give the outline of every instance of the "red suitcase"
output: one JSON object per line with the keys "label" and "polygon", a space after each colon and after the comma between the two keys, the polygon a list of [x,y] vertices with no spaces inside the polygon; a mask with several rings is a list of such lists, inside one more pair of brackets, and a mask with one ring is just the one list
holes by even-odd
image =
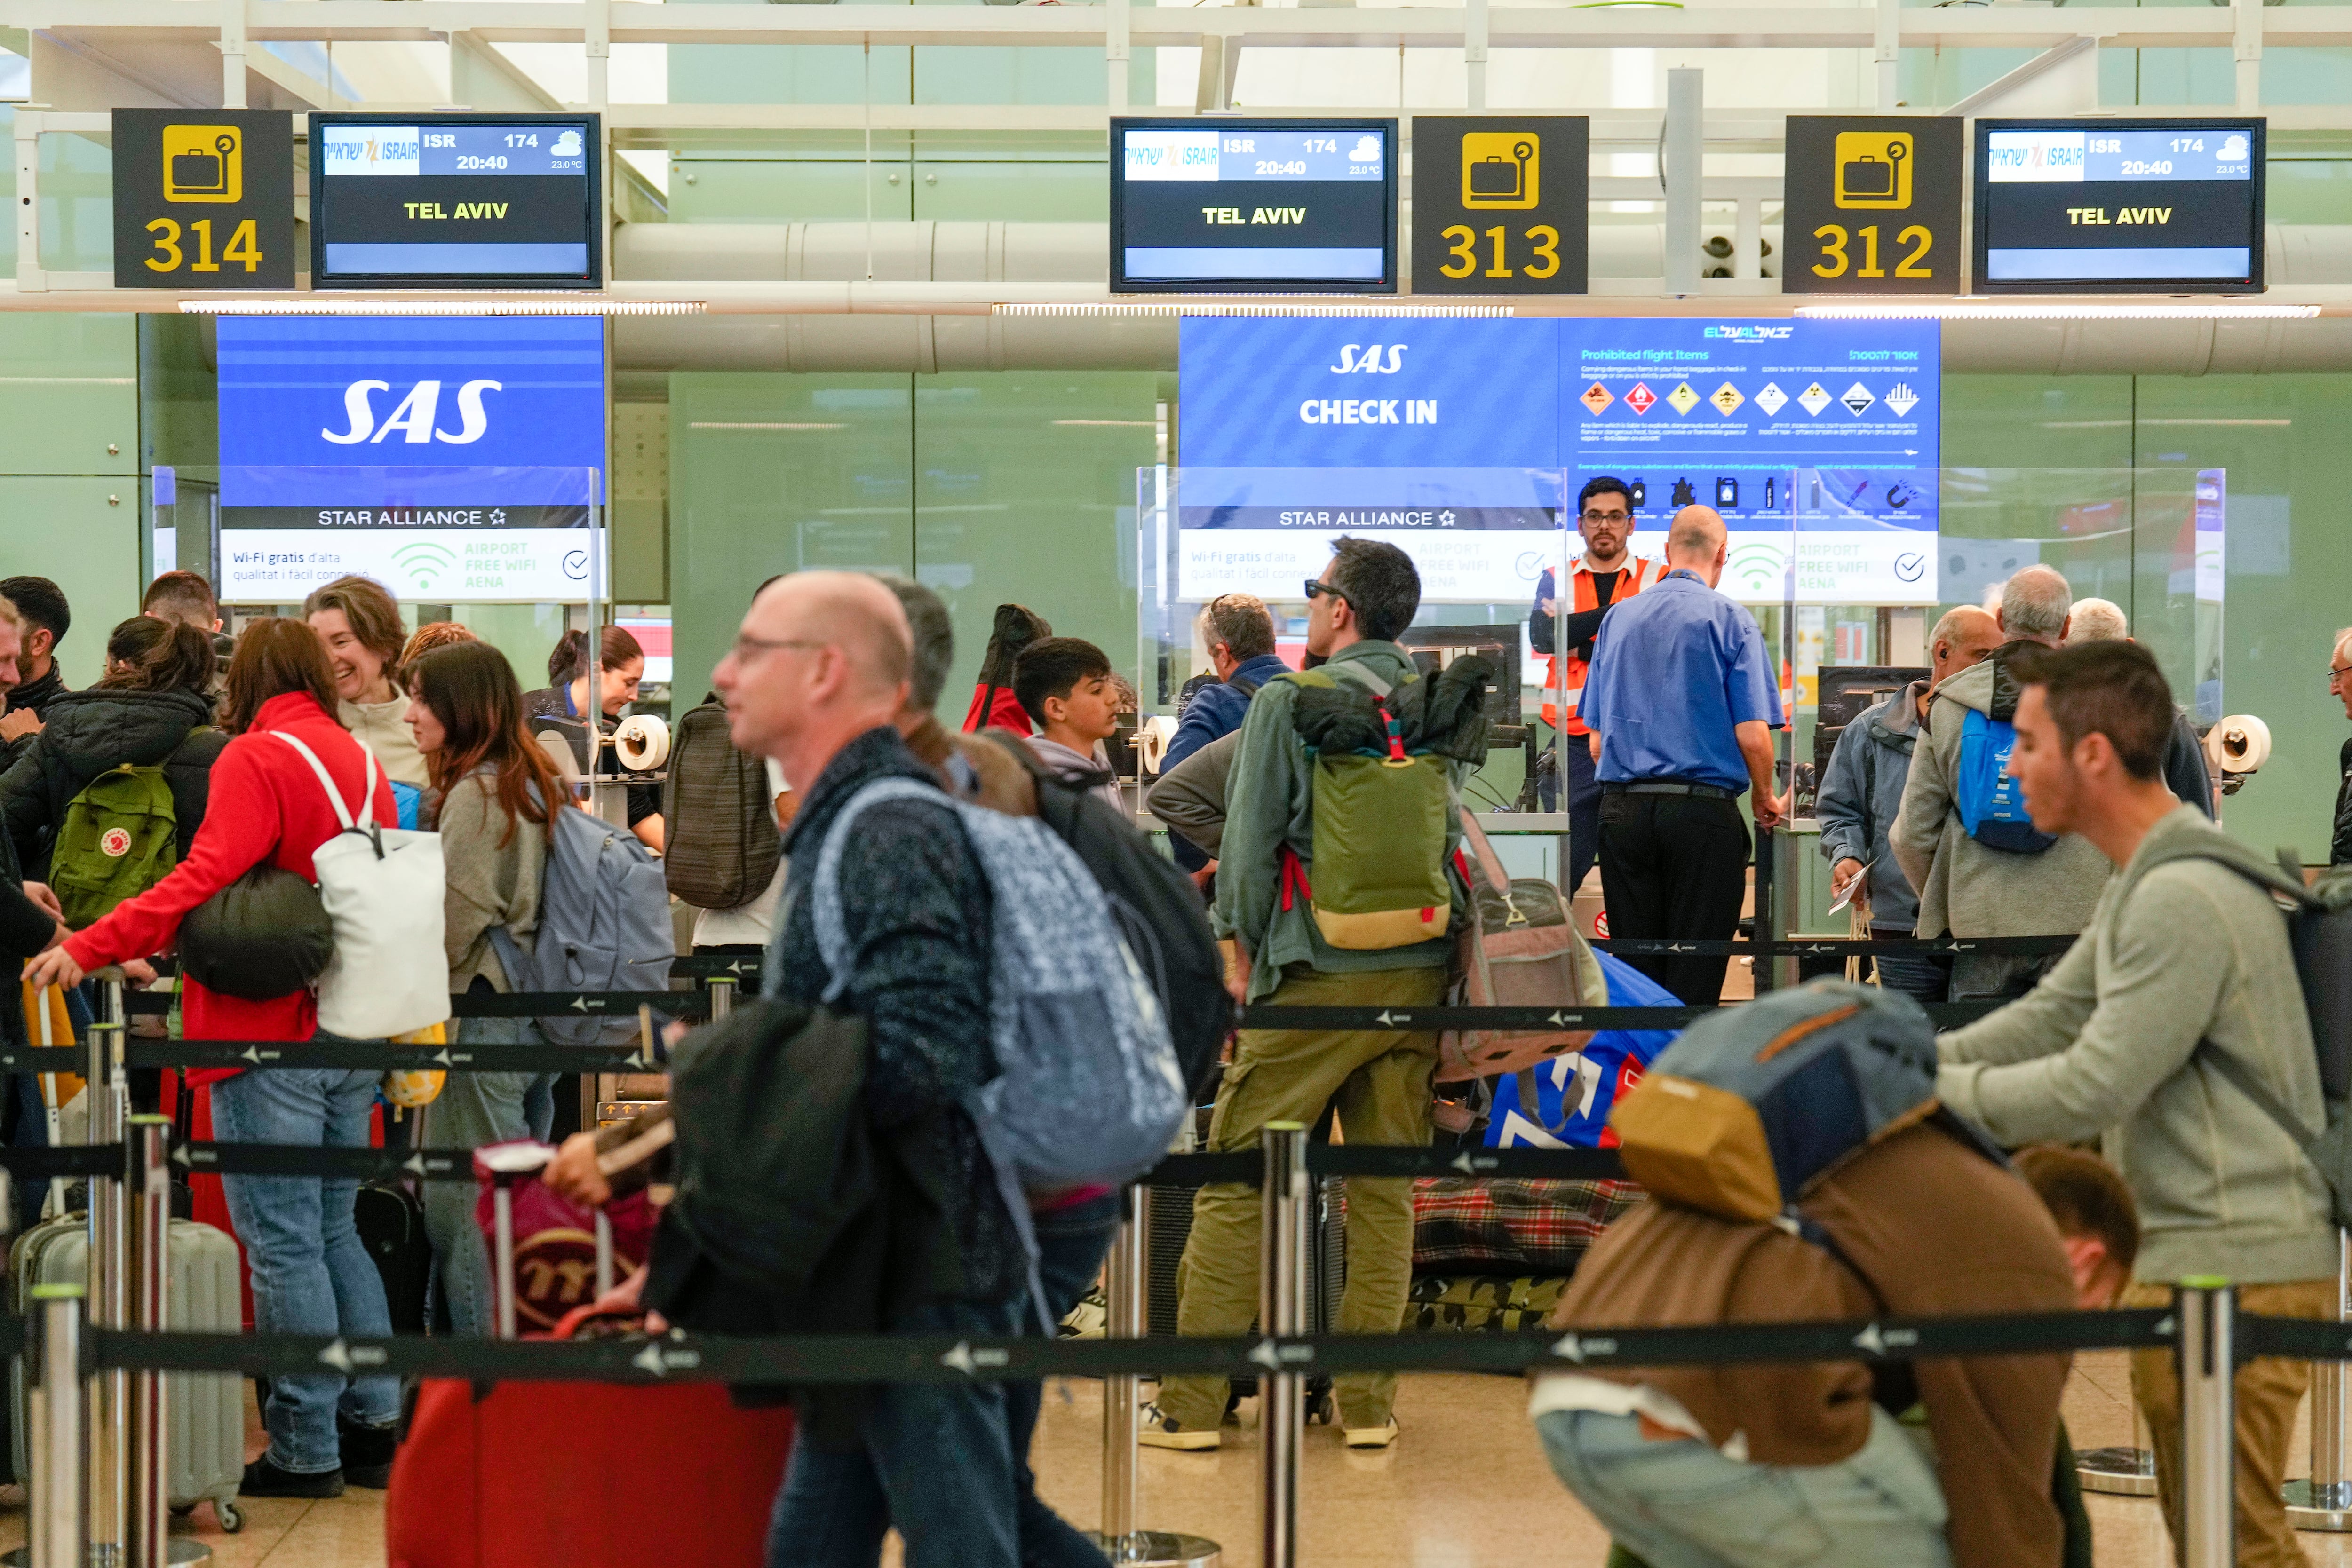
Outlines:
{"label": "red suitcase", "polygon": [[[387,1568],[758,1568],[763,1560],[768,1521],[793,1439],[790,1409],[736,1410],[721,1385],[698,1383],[656,1386],[531,1382],[496,1385],[478,1398],[467,1380],[434,1379],[423,1383],[411,1431],[396,1457],[386,1502]],[[648,1486],[661,1505],[652,1512],[614,1507],[623,1493],[642,1496]]]}

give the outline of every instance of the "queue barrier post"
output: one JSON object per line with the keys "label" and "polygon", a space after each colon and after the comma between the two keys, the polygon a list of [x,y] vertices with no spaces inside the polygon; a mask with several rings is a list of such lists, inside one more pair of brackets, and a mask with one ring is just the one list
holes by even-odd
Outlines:
{"label": "queue barrier post", "polygon": [[[91,1377],[88,1398],[88,1546],[93,1563],[119,1563],[127,1542],[130,1507],[131,1381],[126,1369],[107,1368]],[[87,1322],[94,1329],[120,1329],[131,1326],[131,1184],[124,1167],[117,1166],[110,1174],[89,1178]],[[93,1147],[122,1144],[130,1113],[124,1053],[128,1016],[122,971],[112,967],[95,973],[100,983],[97,1013],[89,1032],[85,1089],[88,1103],[85,1141]]]}
{"label": "queue barrier post", "polygon": [[2181,1558],[2183,1568],[2231,1568],[2236,1562],[2234,1496],[2234,1375],[2236,1365],[2236,1292],[2226,1281],[2208,1278],[2184,1281],[2175,1293],[2179,1336],[2178,1354],[2182,1413]]}
{"label": "queue barrier post", "polygon": [[[2326,1359],[2313,1364],[2310,1400],[2310,1474],[2306,1479],[2287,1481],[2284,1490],[2289,1521],[2295,1529],[2336,1533],[2352,1531],[2352,1474],[2347,1474],[2347,1390],[2344,1363]],[[2352,1319],[2352,1298],[2347,1294],[2347,1268],[2352,1264],[2352,1240],[2339,1230],[2339,1251],[2337,1322]]]}
{"label": "queue barrier post", "polygon": [[613,1232],[609,1218],[601,1207],[593,1215],[595,1295],[600,1300],[611,1291],[616,1284]]}
{"label": "queue barrier post", "polygon": [[734,977],[710,976],[707,982],[709,998],[709,1019],[714,1024],[725,1019],[730,1013],[739,983]]}
{"label": "queue barrier post", "polygon": [[[1260,1332],[1266,1336],[1289,1337],[1305,1334],[1313,1189],[1307,1166],[1308,1127],[1298,1122],[1274,1122],[1263,1127],[1261,1144],[1265,1163],[1262,1209]],[[1276,1364],[1260,1377],[1260,1427],[1263,1493],[1262,1568],[1297,1568],[1298,1489],[1302,1459],[1305,1375]]]}
{"label": "queue barrier post", "polygon": [[[168,1568],[209,1559],[212,1550],[194,1539],[170,1537],[167,1381],[161,1371],[144,1367],[131,1374],[125,1547],[129,1568]],[[127,1176],[132,1207],[131,1328],[142,1333],[163,1332],[170,1325],[169,1299],[172,1186],[170,1173],[171,1120],[159,1114],[131,1117],[126,1139]]]}
{"label": "queue barrier post", "polygon": [[29,1377],[26,1403],[28,1431],[28,1561],[32,1568],[85,1568],[87,1488],[84,1384],[81,1368],[84,1293],[81,1288],[63,1283],[33,1286],[27,1293],[31,1307],[26,1363]]}

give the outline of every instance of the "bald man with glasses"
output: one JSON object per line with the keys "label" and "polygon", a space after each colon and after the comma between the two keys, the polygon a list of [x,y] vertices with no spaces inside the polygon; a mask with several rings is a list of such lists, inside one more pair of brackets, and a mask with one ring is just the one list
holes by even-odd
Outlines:
{"label": "bald man with glasses", "polygon": [[[1666,573],[1664,562],[1633,557],[1629,546],[1635,524],[1631,486],[1622,479],[1602,475],[1583,485],[1578,498],[1578,528],[1585,547],[1581,557],[1570,565],[1567,594],[1561,595],[1552,570],[1542,573],[1528,623],[1531,649],[1548,659],[1542,715],[1545,722],[1569,737],[1563,750],[1569,787],[1570,862],[1567,890],[1572,894],[1590,873],[1598,854],[1601,792],[1580,707],[1596,634],[1610,607],[1652,586]],[[1539,796],[1546,810],[1557,809],[1558,781],[1548,777],[1539,782]]]}

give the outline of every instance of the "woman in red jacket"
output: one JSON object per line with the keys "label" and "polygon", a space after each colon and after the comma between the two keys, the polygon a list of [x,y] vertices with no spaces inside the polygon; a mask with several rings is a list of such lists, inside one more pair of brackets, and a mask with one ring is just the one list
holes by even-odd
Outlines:
{"label": "woman in red jacket", "polygon": [[[348,808],[359,804],[368,774],[368,754],[338,720],[334,682],[321,640],[302,622],[266,617],[240,635],[228,672],[222,726],[233,735],[212,768],[209,806],[184,860],[158,884],[26,966],[35,983],[78,984],[85,970],[158,953],[172,945],[182,919],[197,905],[262,862],[312,881],[312,854],[341,828],[310,763],[276,734],[297,737],[320,758]],[[355,1229],[352,1178],[223,1176],[229,1213],[250,1265],[257,1329],[267,1333],[382,1337],[392,1332],[383,1282]],[[341,1495],[346,1482],[380,1489],[388,1483],[398,1410],[397,1379],[383,1375],[351,1378],[324,1374],[274,1378],[264,1415],[271,1441],[265,1456],[247,1466],[241,1495],[315,1498]],[[223,1142],[365,1147],[379,1073],[355,1070],[285,1068],[250,1071],[205,1068],[189,1072],[191,1086],[211,1082],[214,1127]],[[310,988],[260,1002],[231,997],[184,980],[183,1011],[187,1039],[304,1040],[318,1035],[316,996]],[[390,786],[378,767],[371,803],[375,822],[395,821]]]}

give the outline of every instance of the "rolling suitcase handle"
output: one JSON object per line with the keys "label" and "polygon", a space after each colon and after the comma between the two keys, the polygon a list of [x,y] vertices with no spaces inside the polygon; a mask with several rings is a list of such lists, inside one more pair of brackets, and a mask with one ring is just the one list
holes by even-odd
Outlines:
{"label": "rolling suitcase handle", "polygon": [[552,1151],[540,1145],[508,1145],[477,1152],[476,1158],[493,1180],[493,1248],[492,1269],[496,1338],[511,1341],[519,1337],[514,1271],[516,1241],[513,1206],[513,1186],[520,1180],[535,1179],[552,1155]]}

